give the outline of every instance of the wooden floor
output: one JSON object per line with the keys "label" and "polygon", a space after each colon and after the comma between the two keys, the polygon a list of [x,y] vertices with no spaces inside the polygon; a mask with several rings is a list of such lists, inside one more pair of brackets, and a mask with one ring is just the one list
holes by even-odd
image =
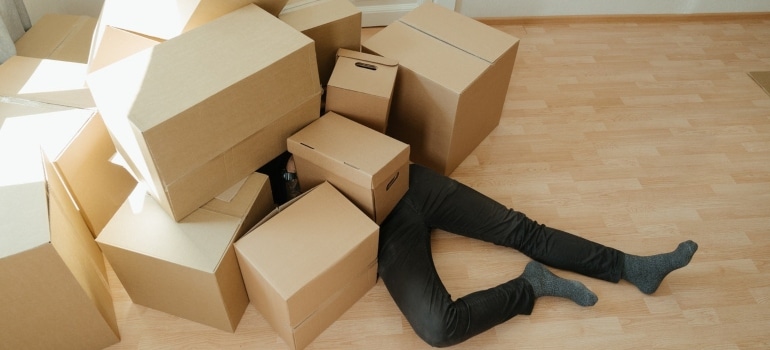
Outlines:
{"label": "wooden floor", "polygon": [[[556,270],[558,275],[579,279],[599,295],[599,304],[586,309],[557,298],[539,298],[532,316],[519,316],[454,348],[465,349],[770,349],[770,98],[746,73],[756,70],[770,70],[770,18],[714,18],[655,20],[592,21],[513,24],[494,23],[495,27],[522,39],[500,125],[451,176],[506,204],[529,214],[534,219],[631,253],[649,254],[671,250],[681,241],[692,238],[701,245],[690,266],[671,274],[653,296],[644,295],[627,283],[611,284]],[[123,341],[108,349],[288,349],[255,308],[250,305],[234,335],[133,304],[112,273],[110,277]],[[381,282],[306,349],[428,349],[405,322]],[[493,286],[518,276],[528,260],[518,252],[445,233],[435,234],[434,257],[450,293],[458,297],[475,290]],[[365,29],[365,39],[377,29]]]}

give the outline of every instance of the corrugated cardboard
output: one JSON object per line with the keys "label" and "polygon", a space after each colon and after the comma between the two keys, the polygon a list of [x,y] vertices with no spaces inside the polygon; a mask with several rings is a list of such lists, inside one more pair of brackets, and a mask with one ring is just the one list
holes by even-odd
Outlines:
{"label": "corrugated cardboard", "polygon": [[45,58],[87,64],[93,34],[98,19],[88,16],[81,16],[62,14],[46,14],[37,21],[16,43],[17,55],[38,58]]}
{"label": "corrugated cardboard", "polygon": [[298,0],[289,2],[279,16],[280,19],[314,40],[320,81],[322,86],[326,86],[334,68],[336,55],[338,48],[344,48],[360,52],[361,38],[361,28],[362,12],[348,0]]}
{"label": "corrugated cardboard", "polygon": [[232,243],[273,209],[273,202],[267,175],[252,173],[239,187],[236,194],[231,200],[215,198],[179,222],[174,221],[142,187],[138,186],[132,195],[121,207],[96,240],[133,302],[174,315],[230,332],[234,332],[248,304],[248,297],[245,290]]}
{"label": "corrugated cardboard", "polygon": [[450,174],[489,134],[499,123],[519,43],[517,38],[433,3],[425,3],[375,34],[363,43],[363,51],[395,59],[400,63],[387,134],[411,145],[413,161],[445,174]]}
{"label": "corrugated cardboard", "polygon": [[310,343],[376,283],[376,265],[379,231],[378,226],[330,184],[325,182],[284,206],[273,216],[263,222],[234,244],[248,294],[251,302],[292,349],[302,349]]}
{"label": "corrugated cardboard", "polygon": [[398,62],[394,60],[383,57],[345,49],[340,49],[337,54],[337,60],[326,90],[325,111],[332,111],[351,119],[380,132],[385,133],[398,69]]}
{"label": "corrugated cardboard", "polygon": [[95,61],[105,63],[99,56],[110,56],[116,52],[126,53],[125,37],[134,37],[139,44],[139,50],[89,73],[87,80],[97,105],[118,148],[137,177],[148,185],[150,192],[170,215],[178,221],[227,188],[286,150],[285,138],[319,117],[320,111],[321,88],[318,80],[313,41],[255,5],[248,5],[167,41],[147,39],[120,28],[107,27]]}
{"label": "corrugated cardboard", "polygon": [[90,49],[89,62],[93,59],[101,44],[105,28],[110,27],[120,28],[133,33],[159,40],[168,40],[201,26],[213,20],[252,3],[259,6],[274,16],[278,15],[288,0],[230,0],[226,1],[214,0],[104,0],[94,34],[94,39]]}
{"label": "corrugated cardboard", "polygon": [[330,182],[352,201],[373,220],[379,224],[392,210],[408,189],[409,169],[409,146],[401,142],[344,117],[329,111],[322,117],[287,139],[288,151],[293,154],[300,186],[304,190],[314,187],[324,181]]}
{"label": "corrugated cardboard", "polygon": [[45,155],[56,154],[67,147],[72,138],[90,117],[93,111],[51,105],[4,102],[0,103],[0,170],[0,226],[0,347],[11,349],[101,349],[119,341],[119,332],[103,258],[88,228],[72,202],[56,170]]}
{"label": "corrugated cardboard", "polygon": [[[136,182],[124,168],[113,161],[117,153],[100,115],[96,113],[90,92],[85,85],[86,64],[54,60],[15,56],[0,65],[0,96],[17,104],[29,106],[62,106],[89,109],[81,112],[71,112],[91,116],[76,127],[80,128],[74,133],[62,136],[70,138],[67,146],[48,155],[67,188],[72,199],[85,220],[93,236],[97,235],[129,194]],[[14,117],[19,115],[6,115]]]}

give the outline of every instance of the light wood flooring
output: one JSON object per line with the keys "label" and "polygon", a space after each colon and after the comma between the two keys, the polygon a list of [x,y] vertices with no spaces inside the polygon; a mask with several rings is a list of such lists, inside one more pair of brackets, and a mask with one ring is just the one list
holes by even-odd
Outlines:
{"label": "light wood flooring", "polygon": [[[681,240],[694,239],[701,247],[688,267],[670,274],[656,294],[647,297],[627,283],[611,284],[556,270],[556,274],[581,280],[600,296],[597,306],[582,308],[562,299],[540,298],[532,316],[519,316],[454,348],[460,349],[770,349],[770,97],[746,74],[753,70],[770,70],[770,18],[733,16],[714,18],[644,18],[542,21],[495,21],[491,25],[522,39],[500,125],[451,176],[541,222],[635,254],[650,254],[672,250]],[[114,274],[110,274],[122,341],[108,349],[288,349],[253,306],[249,307],[234,335],[131,303]],[[306,349],[428,349],[406,323],[381,282]],[[456,297],[518,277],[528,259],[515,251],[440,232],[435,235],[434,254],[437,267],[451,293]],[[364,40],[378,29],[364,29]]]}

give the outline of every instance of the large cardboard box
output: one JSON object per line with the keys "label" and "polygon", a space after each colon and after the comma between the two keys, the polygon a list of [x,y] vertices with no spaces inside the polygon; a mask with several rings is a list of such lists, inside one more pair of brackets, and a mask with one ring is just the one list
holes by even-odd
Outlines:
{"label": "large cardboard box", "polygon": [[387,134],[411,145],[413,161],[448,175],[480,144],[499,123],[518,48],[519,39],[436,4],[428,2],[413,10],[377,33],[363,43],[362,51],[395,59],[400,63]]}
{"label": "large cardboard box", "polygon": [[288,3],[279,16],[280,19],[314,40],[315,44],[319,76],[322,86],[326,86],[334,68],[337,49],[344,48],[360,52],[361,42],[361,30],[362,12],[348,0],[295,0]]}
{"label": "large cardboard box", "polygon": [[398,68],[398,62],[388,58],[345,49],[340,49],[337,54],[337,60],[326,90],[325,111],[332,111],[385,134]]}
{"label": "large cardboard box", "polygon": [[53,164],[48,159],[49,155],[55,156],[64,150],[93,112],[52,105],[8,102],[4,99],[0,104],[0,204],[0,315],[0,349],[101,349],[119,341],[119,332],[103,257],[82,217],[78,212]]}
{"label": "large cardboard box", "polygon": [[229,191],[236,194],[224,195],[214,199],[179,222],[174,221],[142,187],[138,186],[132,195],[118,211],[96,240],[131,299],[135,303],[226,331],[234,332],[248,304],[248,299],[232,244],[237,239],[272,210],[274,206],[267,175],[252,173],[241,185]]}
{"label": "large cardboard box", "polygon": [[326,181],[330,182],[379,225],[408,190],[409,183],[409,145],[332,112],[328,112],[322,117],[287,139],[289,152],[293,154],[300,186],[304,191]]}
{"label": "large cardboard box", "polygon": [[93,34],[98,19],[89,16],[60,14],[46,14],[37,21],[16,43],[17,55],[29,57],[51,59],[87,64]]}
{"label": "large cardboard box", "polygon": [[[60,176],[77,208],[83,217],[92,235],[96,237],[137,183],[127,170],[116,161],[116,150],[100,115],[96,112],[94,102],[85,84],[86,70],[85,64],[64,61],[15,56],[0,65],[0,96],[17,104],[46,107],[60,106],[84,110],[68,112],[81,114],[88,117],[78,124],[75,133],[63,136],[71,138],[67,147],[50,155],[50,159]],[[20,115],[7,114],[12,118]],[[55,107],[62,110],[68,109]]]}
{"label": "large cardboard box", "polygon": [[[321,94],[313,41],[255,5],[248,5],[166,41],[153,39],[118,27],[107,26],[94,61],[102,67],[89,73],[87,82],[118,150],[124,157],[137,177],[148,185],[150,192],[170,215],[179,220],[286,150],[285,138],[319,117]],[[113,61],[113,53],[122,58]]]}
{"label": "large cardboard box", "polygon": [[376,282],[376,265],[379,231],[378,226],[358,209],[330,184],[325,182],[284,206],[235,243],[236,252],[251,303],[265,318],[284,341],[293,349],[301,349],[309,344],[368,291]]}

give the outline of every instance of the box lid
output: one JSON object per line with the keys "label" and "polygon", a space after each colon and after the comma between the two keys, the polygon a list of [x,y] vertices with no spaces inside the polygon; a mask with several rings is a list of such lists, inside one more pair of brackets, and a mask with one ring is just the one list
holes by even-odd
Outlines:
{"label": "box lid", "polygon": [[0,96],[13,97],[27,100],[81,108],[95,108],[95,104],[86,83],[86,65],[82,63],[18,56],[14,56],[0,65]]}
{"label": "box lid", "polygon": [[24,103],[23,104],[0,101],[0,170],[0,211],[0,257],[16,254],[51,241],[48,218],[48,197],[45,173],[41,150],[51,154],[59,154],[91,116],[93,111],[67,108],[59,106]]}
{"label": "box lid", "polygon": [[128,199],[118,210],[96,239],[97,243],[113,246],[206,272],[215,272],[229,245],[251,227],[245,227],[244,222],[262,189],[268,183],[268,178],[265,174],[253,173],[244,181],[236,184],[238,194],[230,200],[214,199],[199,209],[177,222],[150,196],[142,185],[138,184]]}
{"label": "box lid", "polygon": [[301,157],[335,173],[342,174],[348,179],[362,187],[374,188],[379,184],[390,179],[392,175],[404,164],[408,163],[409,153],[409,145],[385,135],[333,112],[328,112],[319,119],[288,138],[288,151],[298,157]]}
{"label": "box lid", "polygon": [[397,72],[398,64],[396,60],[384,57],[341,48],[337,53],[337,62],[329,82],[330,86],[352,90],[383,98],[390,98],[394,89]]}

